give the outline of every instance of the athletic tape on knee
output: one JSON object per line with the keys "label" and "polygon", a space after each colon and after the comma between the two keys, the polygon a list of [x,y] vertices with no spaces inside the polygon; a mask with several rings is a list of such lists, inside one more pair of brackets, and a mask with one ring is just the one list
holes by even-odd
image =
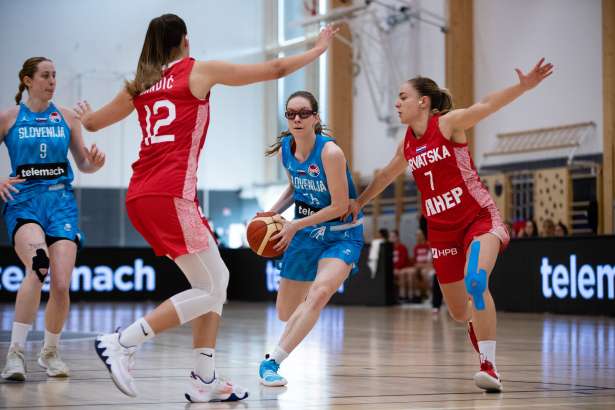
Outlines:
{"label": "athletic tape on knee", "polygon": [[[32,270],[34,271],[41,283],[43,283],[48,272],[50,263],[49,259],[46,253],[43,249],[36,249],[36,255],[32,259]],[[44,269],[47,270],[43,273],[40,269]]]}
{"label": "athletic tape on knee", "polygon": [[175,295],[171,299],[180,320],[182,324],[190,321],[200,316],[209,312],[214,312],[221,315],[223,305],[226,300],[226,293],[229,277],[229,271],[221,260],[209,260],[214,258],[210,258],[205,254],[192,254],[177,259],[176,262],[188,279],[193,288]]}
{"label": "athletic tape on knee", "polygon": [[477,310],[485,310],[485,304],[483,294],[487,288],[487,275],[486,271],[482,269],[478,270],[478,263],[480,252],[480,241],[474,241],[471,245],[467,272],[464,280],[465,282],[467,292],[469,293],[473,300],[474,305]]}

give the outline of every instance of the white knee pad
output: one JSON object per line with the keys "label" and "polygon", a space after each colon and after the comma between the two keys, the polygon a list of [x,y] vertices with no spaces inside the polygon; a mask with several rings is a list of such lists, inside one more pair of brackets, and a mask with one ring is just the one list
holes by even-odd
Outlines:
{"label": "white knee pad", "polygon": [[221,258],[217,248],[211,246],[207,250],[199,253],[180,256],[175,261],[181,269],[192,286],[192,288],[174,295],[171,300],[182,324],[190,321],[209,312],[214,312],[221,316],[223,304],[226,300],[226,291],[229,279],[229,271]]}

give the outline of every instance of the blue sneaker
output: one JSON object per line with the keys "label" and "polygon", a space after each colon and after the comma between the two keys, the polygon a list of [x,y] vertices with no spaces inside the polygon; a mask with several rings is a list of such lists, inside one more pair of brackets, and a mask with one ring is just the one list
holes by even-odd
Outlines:
{"label": "blue sneaker", "polygon": [[269,359],[269,355],[266,355],[265,359],[260,363],[259,370],[259,377],[261,384],[271,387],[278,387],[287,385],[287,380],[283,377],[278,374],[279,366],[273,359]]}

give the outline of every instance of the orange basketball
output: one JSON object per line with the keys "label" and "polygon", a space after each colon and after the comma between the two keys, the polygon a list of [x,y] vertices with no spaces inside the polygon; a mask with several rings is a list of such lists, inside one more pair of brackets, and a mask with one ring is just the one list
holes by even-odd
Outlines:
{"label": "orange basketball", "polygon": [[270,238],[282,229],[283,224],[274,220],[273,215],[276,215],[272,212],[267,212],[253,218],[248,225],[247,230],[247,240],[251,249],[260,256],[271,258],[280,256],[283,252],[274,250],[273,247],[278,241],[270,241]]}

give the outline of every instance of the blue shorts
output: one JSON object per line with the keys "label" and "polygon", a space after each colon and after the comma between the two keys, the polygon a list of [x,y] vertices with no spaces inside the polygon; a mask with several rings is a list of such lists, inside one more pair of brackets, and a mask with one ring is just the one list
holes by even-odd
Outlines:
{"label": "blue shorts", "polygon": [[8,202],[4,207],[3,214],[11,244],[14,243],[14,236],[18,228],[26,223],[36,223],[42,228],[46,236],[46,241],[48,245],[60,239],[67,239],[76,242],[80,247],[83,243],[83,236],[78,226],[78,211],[73,191],[64,188],[56,190],[49,190],[39,194],[34,197],[24,201],[15,203]]}
{"label": "blue shorts", "polygon": [[351,275],[358,273],[358,263],[364,243],[362,223],[348,227],[349,223],[342,226],[338,225],[322,226],[314,228],[308,227],[296,233],[284,254],[281,263],[281,277],[292,280],[301,281],[311,281],[315,280],[320,259],[329,258],[339,259],[352,266]]}

